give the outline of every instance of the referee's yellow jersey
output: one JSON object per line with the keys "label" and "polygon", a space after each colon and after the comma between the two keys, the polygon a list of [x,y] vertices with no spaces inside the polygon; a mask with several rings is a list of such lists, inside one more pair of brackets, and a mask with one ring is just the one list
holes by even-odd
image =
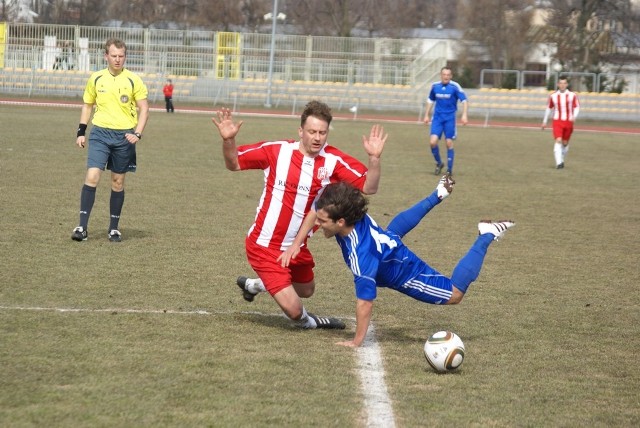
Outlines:
{"label": "referee's yellow jersey", "polygon": [[138,121],[136,105],[136,101],[146,99],[148,95],[148,90],[140,77],[124,68],[118,76],[112,76],[107,68],[93,73],[87,83],[83,97],[84,104],[95,104],[96,108],[93,118],[92,123],[97,126],[110,129],[121,130],[135,128]]}

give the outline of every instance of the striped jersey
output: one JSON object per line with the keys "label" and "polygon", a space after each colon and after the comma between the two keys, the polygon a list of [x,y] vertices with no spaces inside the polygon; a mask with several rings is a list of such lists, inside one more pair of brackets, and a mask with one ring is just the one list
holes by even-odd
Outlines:
{"label": "striped jersey", "polygon": [[558,90],[549,96],[548,108],[554,110],[553,120],[568,121],[574,121],[574,111],[579,108],[579,103],[577,95],[573,91],[566,90],[562,92]]}
{"label": "striped jersey", "polygon": [[291,140],[263,142],[238,147],[238,160],[241,169],[263,169],[265,184],[257,209],[255,220],[248,233],[249,238],[261,246],[283,251],[291,245],[302,224],[303,220],[321,189],[333,182],[345,181],[362,190],[366,179],[367,168],[363,163],[332,146],[326,145],[315,158],[304,156],[300,150],[300,142]]}
{"label": "striped jersey", "polygon": [[[334,235],[342,251],[343,258],[351,270],[354,276],[356,298],[364,300],[374,300],[377,295],[377,287],[386,287],[398,290],[409,287],[413,284],[420,275],[426,272],[436,276],[443,276],[429,266],[407,247],[403,243],[398,235],[390,231],[382,229],[367,213],[364,218],[357,222],[349,235],[345,236]],[[448,300],[450,295],[443,300]]]}
{"label": "striped jersey", "polygon": [[87,82],[83,96],[83,102],[87,104],[95,104],[96,108],[92,121],[94,125],[105,128],[117,130],[125,130],[135,128],[138,122],[136,101],[146,99],[148,94],[147,88],[140,77],[126,69],[122,70],[120,74],[113,76],[106,68],[93,73]]}

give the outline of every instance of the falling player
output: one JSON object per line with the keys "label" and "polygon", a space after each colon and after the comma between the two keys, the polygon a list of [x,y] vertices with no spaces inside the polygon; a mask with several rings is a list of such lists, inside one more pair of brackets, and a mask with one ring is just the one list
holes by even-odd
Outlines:
{"label": "falling player", "polygon": [[451,193],[455,182],[446,174],[440,180],[437,187],[429,196],[393,218],[385,231],[367,213],[367,200],[361,192],[346,183],[337,183],[327,186],[315,204],[317,223],[327,238],[334,237],[341,248],[343,257],[354,276],[356,299],[356,332],[353,340],[338,342],[339,345],[354,347],[362,345],[372,316],[373,302],[377,295],[377,287],[390,288],[422,302],[433,304],[457,304],[462,300],[470,284],[478,277],[488,248],[493,241],[501,238],[504,232],[516,224],[507,220],[495,222],[481,221],[478,225],[479,235],[465,256],[461,258],[449,278],[435,270],[405,246],[401,239],[419,223],[427,213]]}

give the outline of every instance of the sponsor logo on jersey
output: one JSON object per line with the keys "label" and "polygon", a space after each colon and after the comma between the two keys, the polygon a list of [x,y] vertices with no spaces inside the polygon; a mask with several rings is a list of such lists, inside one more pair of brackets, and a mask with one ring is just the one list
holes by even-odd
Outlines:
{"label": "sponsor logo on jersey", "polygon": [[311,190],[311,186],[305,186],[295,183],[293,183],[285,181],[278,179],[274,188],[288,188],[295,189],[299,191],[309,194]]}

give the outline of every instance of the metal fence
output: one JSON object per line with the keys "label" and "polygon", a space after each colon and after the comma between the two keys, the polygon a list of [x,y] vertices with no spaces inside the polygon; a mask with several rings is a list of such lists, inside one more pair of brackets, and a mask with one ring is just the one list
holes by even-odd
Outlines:
{"label": "metal fence", "polygon": [[[127,43],[127,68],[139,73],[149,88],[149,99],[153,102],[162,101],[162,86],[166,78],[172,78],[176,87],[174,97],[178,105],[190,102],[214,106],[224,104],[236,108],[243,105],[265,105],[295,109],[312,98],[323,100],[339,110],[344,108],[356,112],[364,110],[399,110],[413,112],[421,120],[430,83],[439,79],[440,68],[447,63],[447,43],[430,41],[427,49],[423,40],[352,38],[276,35],[271,62],[271,34],[214,32],[193,30],[171,30],[0,23],[0,81],[0,93],[22,96],[51,96],[80,99],[90,72],[106,67],[103,56],[104,42],[110,37],[118,37]],[[523,87],[529,74],[544,74],[542,83],[556,76],[555,72],[486,69],[483,73],[480,91],[469,90],[471,111],[487,118],[498,116],[537,116],[548,91],[547,86]],[[633,92],[624,94],[583,94],[586,115],[593,119],[636,120],[640,117],[640,97],[637,80],[630,80]],[[490,87],[484,76],[512,77],[517,86],[515,90],[502,89],[500,84]],[[605,75],[591,76],[596,85]]]}
{"label": "metal fence", "polygon": [[[569,78],[572,83],[572,90],[590,92],[614,92],[614,85],[621,85],[625,92],[635,94],[640,93],[640,73],[614,73],[606,72],[598,73],[562,71],[544,71],[492,69],[481,69],[479,88],[499,88],[511,86],[508,89],[528,89],[532,87],[545,87],[556,88],[558,79],[562,76]],[[531,85],[528,81],[528,77],[539,76],[544,86],[538,85]]]}
{"label": "metal fence", "polygon": [[[267,78],[271,47],[271,34],[232,33],[192,30],[166,30],[142,28],[119,28],[11,23],[6,26],[6,46],[0,67],[41,69],[50,70],[56,66],[55,59],[65,55],[74,68],[86,71],[95,70],[104,67],[102,56],[104,42],[112,36],[127,42],[127,67],[135,72],[147,73],[200,76],[212,76],[223,79]],[[273,68],[273,78],[284,80],[327,81],[335,82],[413,85],[411,67],[414,60],[424,54],[421,40],[414,40],[299,36],[276,34]]]}

